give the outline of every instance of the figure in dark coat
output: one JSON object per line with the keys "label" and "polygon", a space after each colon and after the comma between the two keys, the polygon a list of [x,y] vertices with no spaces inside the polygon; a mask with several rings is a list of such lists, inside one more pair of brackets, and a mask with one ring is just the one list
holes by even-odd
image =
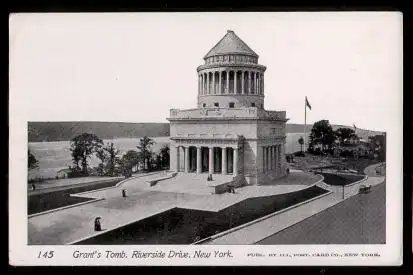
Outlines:
{"label": "figure in dark coat", "polygon": [[102,218],[98,217],[95,219],[94,226],[95,231],[100,231],[102,230],[100,220]]}

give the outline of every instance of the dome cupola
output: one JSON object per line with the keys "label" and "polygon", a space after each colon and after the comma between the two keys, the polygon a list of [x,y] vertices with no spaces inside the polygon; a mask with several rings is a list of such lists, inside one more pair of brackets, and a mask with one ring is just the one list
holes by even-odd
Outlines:
{"label": "dome cupola", "polygon": [[242,40],[232,31],[228,30],[225,36],[204,56],[205,64],[197,68],[199,78],[198,97],[198,108],[240,108],[251,107],[264,108],[264,74],[266,67],[262,65],[258,64],[258,55]]}

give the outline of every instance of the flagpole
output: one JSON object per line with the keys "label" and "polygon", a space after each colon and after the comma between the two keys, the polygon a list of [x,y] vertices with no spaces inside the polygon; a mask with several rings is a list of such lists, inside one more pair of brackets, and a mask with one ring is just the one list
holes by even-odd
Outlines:
{"label": "flagpole", "polygon": [[305,99],[305,117],[304,132],[304,154],[306,151],[306,138],[307,140],[306,135],[306,109],[307,105],[306,98]]}

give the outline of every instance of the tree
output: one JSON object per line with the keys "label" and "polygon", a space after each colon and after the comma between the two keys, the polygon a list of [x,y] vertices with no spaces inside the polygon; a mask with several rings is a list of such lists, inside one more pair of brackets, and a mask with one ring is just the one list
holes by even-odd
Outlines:
{"label": "tree", "polygon": [[331,147],[331,146],[334,142],[336,138],[335,134],[328,120],[321,120],[314,123],[314,124],[311,130],[310,137],[310,147],[312,147],[315,145],[321,144],[322,148],[321,149],[324,153],[326,146]]}
{"label": "tree", "polygon": [[156,156],[155,154],[155,157],[154,161],[156,165],[157,169],[162,169],[163,165],[162,164],[162,158],[161,154],[157,154]]}
{"label": "tree", "polygon": [[119,153],[119,150],[116,149],[113,142],[109,143],[103,149],[104,153],[105,151],[107,160],[106,171],[109,176],[113,176],[114,174],[116,162],[116,158]]}
{"label": "tree", "polygon": [[73,162],[76,166],[76,168],[79,168],[79,161],[81,161],[82,171],[83,175],[88,173],[87,167],[88,169],[88,159],[90,158],[91,154],[99,150],[103,146],[103,141],[94,134],[90,133],[82,133],[71,140],[71,146],[70,150],[72,155]]}
{"label": "tree", "polygon": [[122,158],[116,158],[116,163],[119,165],[121,174],[127,178],[131,176],[132,172],[132,167],[125,154],[124,156],[123,154]]}
{"label": "tree", "polygon": [[38,167],[38,161],[35,157],[31,152],[29,148],[28,150],[28,169],[30,170]]}
{"label": "tree", "polygon": [[103,175],[105,174],[105,170],[107,157],[106,151],[101,148],[100,147],[97,151],[96,149],[96,155],[97,157],[101,162],[98,167],[98,173],[99,175]]}
{"label": "tree", "polygon": [[144,136],[144,137],[140,139],[139,144],[137,147],[139,151],[139,161],[143,163],[143,167],[149,170],[151,169],[151,165],[150,164],[153,153],[151,148],[155,143],[153,139],[149,138],[146,136]]}
{"label": "tree", "polygon": [[164,147],[162,147],[160,151],[161,163],[161,167],[168,167],[169,169],[170,153],[170,149],[168,145],[164,145]]}
{"label": "tree", "polygon": [[342,144],[346,138],[347,139],[356,136],[354,130],[350,128],[339,128],[335,131],[335,135],[339,138],[340,144]]}
{"label": "tree", "polygon": [[128,163],[131,167],[131,169],[139,164],[139,156],[138,152],[133,150],[129,150],[125,155],[123,155],[122,159]]}
{"label": "tree", "polygon": [[298,140],[299,145],[300,143],[301,148],[301,152],[303,152],[303,149],[304,141],[303,137],[300,137]]}

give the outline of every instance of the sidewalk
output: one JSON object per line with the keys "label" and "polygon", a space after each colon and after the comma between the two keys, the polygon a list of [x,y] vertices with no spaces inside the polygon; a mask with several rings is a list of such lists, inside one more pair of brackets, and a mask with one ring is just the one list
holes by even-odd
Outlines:
{"label": "sidewalk", "polygon": [[[288,211],[279,213],[269,217],[269,218],[239,229],[239,230],[222,235],[219,234],[217,238],[214,238],[210,241],[202,244],[212,245],[243,244],[253,244],[280,231],[304,220],[343,201],[342,196],[341,188],[328,188],[333,192],[328,195],[296,207]],[[368,178],[363,182],[351,186],[351,192],[346,192],[346,199],[357,194],[354,190],[358,190],[358,187],[362,184],[377,185],[385,181],[385,177],[374,176]],[[367,172],[374,171],[375,176],[375,168],[382,164],[376,164],[366,168]],[[323,187],[324,183],[319,187]]]}
{"label": "sidewalk", "polygon": [[90,185],[124,179],[124,177],[120,177],[83,177],[79,178],[67,179],[51,180],[46,183],[39,183],[35,184],[35,190],[33,190],[31,184],[28,185],[28,196],[42,194],[50,192],[54,192],[72,188],[77,187],[89,186]]}

